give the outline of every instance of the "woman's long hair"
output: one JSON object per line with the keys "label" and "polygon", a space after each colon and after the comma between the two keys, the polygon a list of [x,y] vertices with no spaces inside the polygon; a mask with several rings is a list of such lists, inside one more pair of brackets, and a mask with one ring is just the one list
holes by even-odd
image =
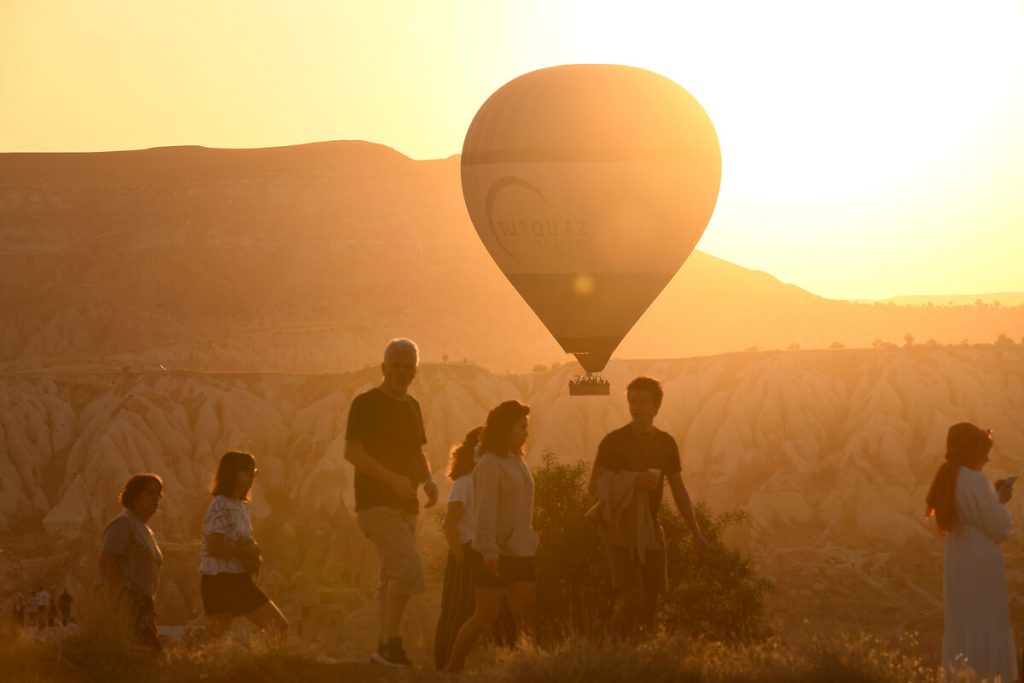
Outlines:
{"label": "woman's long hair", "polygon": [[530,411],[529,407],[512,399],[501,403],[489,412],[480,441],[480,453],[492,453],[500,457],[507,457],[510,449],[509,437],[514,426],[521,418],[528,415]]}
{"label": "woman's long hair", "polygon": [[244,452],[232,451],[224,454],[219,463],[211,489],[212,496],[221,495],[234,499],[248,500],[248,491],[244,492],[239,499],[236,491],[239,474],[245,471],[251,471],[255,466],[254,456]]}
{"label": "woman's long hair", "polygon": [[988,454],[992,446],[991,431],[983,430],[972,424],[964,422],[955,424],[949,428],[947,435],[947,450],[945,459],[936,472],[926,498],[926,517],[935,515],[937,528],[940,533],[951,532],[955,523],[955,494],[958,475],[961,466],[971,466]]}
{"label": "woman's long hair", "polygon": [[462,443],[452,449],[448,463],[447,474],[448,478],[453,481],[472,472],[475,464],[475,452],[484,427],[476,427],[467,433]]}

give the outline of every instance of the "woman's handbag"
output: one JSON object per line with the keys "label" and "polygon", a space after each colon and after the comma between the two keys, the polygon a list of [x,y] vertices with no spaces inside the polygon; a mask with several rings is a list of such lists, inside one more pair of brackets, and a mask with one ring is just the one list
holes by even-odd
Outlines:
{"label": "woman's handbag", "polygon": [[[262,555],[258,553],[256,554],[247,554],[238,558],[239,562],[246,571],[254,576],[259,574],[262,563]],[[254,540],[250,537],[244,537],[238,541],[237,545],[255,545]]]}

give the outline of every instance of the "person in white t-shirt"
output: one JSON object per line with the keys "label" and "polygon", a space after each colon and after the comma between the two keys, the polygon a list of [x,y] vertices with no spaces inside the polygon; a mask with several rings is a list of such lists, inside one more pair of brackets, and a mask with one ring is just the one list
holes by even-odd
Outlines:
{"label": "person in white t-shirt", "polygon": [[37,596],[38,600],[38,607],[39,611],[42,616],[40,620],[40,625],[45,627],[51,606],[51,597],[48,591],[44,588],[40,590]]}
{"label": "person in white t-shirt", "polygon": [[258,626],[283,639],[287,633],[288,621],[278,607],[256,584],[254,578],[262,562],[260,547],[254,540],[249,505],[249,496],[257,471],[255,459],[250,453],[234,452],[224,453],[220,461],[212,490],[213,498],[204,517],[200,561],[201,595],[206,617],[206,631],[209,638],[218,638],[226,632],[235,617],[243,616]]}
{"label": "person in white t-shirt", "polygon": [[441,609],[436,631],[434,657],[436,667],[440,670],[446,666],[454,640],[460,628],[473,612],[474,604],[474,594],[469,555],[474,552],[471,545],[474,521],[472,470],[474,466],[475,451],[483,427],[476,427],[467,434],[463,442],[451,450],[447,475],[452,482],[446,514],[444,530],[449,549],[444,579]]}

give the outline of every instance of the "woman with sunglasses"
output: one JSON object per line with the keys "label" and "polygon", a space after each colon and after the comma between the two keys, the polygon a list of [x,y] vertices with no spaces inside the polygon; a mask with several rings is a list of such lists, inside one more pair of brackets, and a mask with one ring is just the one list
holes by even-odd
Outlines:
{"label": "woman with sunglasses", "polygon": [[206,616],[206,631],[209,638],[218,638],[226,632],[235,617],[243,616],[281,640],[286,636],[288,623],[278,606],[257,586],[254,580],[262,561],[260,548],[253,538],[249,497],[257,471],[254,457],[248,453],[231,451],[222,456],[212,486],[213,499],[204,518],[200,561],[201,595]]}
{"label": "woman with sunglasses", "polygon": [[945,536],[943,577],[944,627],[941,661],[947,680],[957,679],[959,668],[970,667],[983,681],[1016,681],[1018,673],[1014,640],[1010,617],[1003,556],[999,544],[1009,538],[1012,530],[1011,516],[1005,505],[1012,497],[1012,481],[999,480],[994,487],[982,472],[992,447],[992,433],[965,422],[953,425],[948,431],[945,460],[936,473],[926,499],[926,515],[935,517],[938,531]]}

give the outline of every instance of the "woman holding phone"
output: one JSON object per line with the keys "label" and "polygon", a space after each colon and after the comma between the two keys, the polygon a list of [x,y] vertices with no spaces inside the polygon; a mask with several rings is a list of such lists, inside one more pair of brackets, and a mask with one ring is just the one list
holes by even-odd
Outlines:
{"label": "woman holding phone", "polygon": [[947,679],[954,679],[963,665],[973,669],[981,680],[1015,682],[1018,673],[1014,637],[1010,620],[1003,556],[999,544],[1009,538],[1012,530],[1011,516],[1005,505],[1012,497],[1012,483],[1000,479],[994,488],[982,471],[992,447],[992,432],[968,423],[958,423],[948,429],[945,461],[936,472],[926,499],[926,515],[935,517],[938,531],[945,536],[943,581],[944,627],[941,661]]}

